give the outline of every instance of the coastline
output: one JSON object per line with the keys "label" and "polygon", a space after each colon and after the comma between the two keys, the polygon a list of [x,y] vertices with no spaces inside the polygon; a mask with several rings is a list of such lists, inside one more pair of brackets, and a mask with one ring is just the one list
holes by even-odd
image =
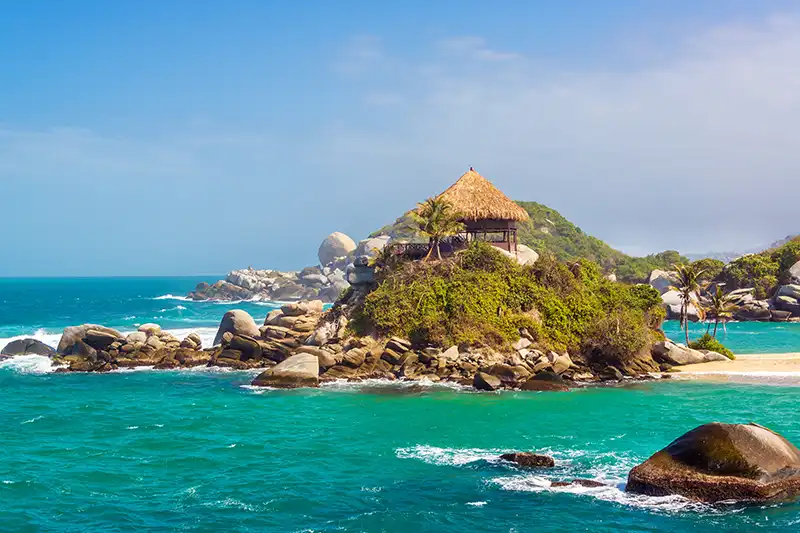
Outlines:
{"label": "coastline", "polygon": [[735,361],[721,361],[673,367],[674,376],[704,381],[727,382],[736,382],[789,385],[800,385],[800,351],[791,353],[751,354],[737,354]]}

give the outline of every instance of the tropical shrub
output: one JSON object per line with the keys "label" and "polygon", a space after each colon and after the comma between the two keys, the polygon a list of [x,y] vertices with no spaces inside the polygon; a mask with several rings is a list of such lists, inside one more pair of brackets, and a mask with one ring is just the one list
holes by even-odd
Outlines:
{"label": "tropical shrub", "polygon": [[735,359],[735,354],[718,340],[707,333],[703,335],[703,336],[689,344],[690,348],[698,350],[707,350],[716,352],[726,356],[730,359]]}
{"label": "tropical shrub", "polygon": [[[597,264],[583,260],[568,265],[545,253],[533,266],[521,266],[486,243],[474,242],[464,251],[442,261],[432,262],[408,262],[377,272],[377,285],[354,315],[350,327],[358,334],[376,333],[382,336],[401,336],[421,345],[449,346],[455,344],[506,348],[519,338],[521,328],[526,328],[536,339],[539,347],[578,353],[590,347],[613,351],[617,354],[631,354],[649,342],[653,331],[660,326],[664,316],[659,292],[648,286],[631,286],[606,280]],[[604,332],[613,332],[605,341]]]}

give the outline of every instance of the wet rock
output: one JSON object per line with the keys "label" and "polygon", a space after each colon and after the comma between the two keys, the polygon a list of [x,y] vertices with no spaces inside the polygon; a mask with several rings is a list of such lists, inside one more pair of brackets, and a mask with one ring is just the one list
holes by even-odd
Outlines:
{"label": "wet rock", "polygon": [[319,365],[317,357],[311,354],[305,353],[299,353],[291,356],[287,359],[274,367],[263,372],[252,381],[253,386],[265,386],[283,388],[316,387],[319,385]]}
{"label": "wet rock", "polygon": [[56,352],[53,348],[36,339],[30,338],[26,338],[13,341],[9,343],[0,351],[0,355],[10,356],[23,355],[40,355],[52,357]]}
{"label": "wet rock", "polygon": [[520,387],[521,390],[528,391],[551,391],[562,392],[569,391],[569,388],[561,376],[553,372],[544,371],[537,374],[523,383]]}
{"label": "wet rock", "polygon": [[763,502],[792,500],[800,496],[800,450],[777,433],[756,424],[733,424],[709,423],[698,427],[680,437],[630,472],[626,491],[654,496],[679,495],[698,501],[715,502],[726,500]]}
{"label": "wet rock", "polygon": [[521,467],[532,468],[551,468],[555,466],[555,462],[553,458],[548,456],[527,452],[516,452],[501,455],[500,459],[514,463]]}
{"label": "wet rock", "polygon": [[74,347],[78,341],[86,341],[87,332],[91,330],[101,344],[108,342],[105,346],[109,346],[114,340],[121,340],[125,337],[117,330],[94,324],[84,324],[80,326],[72,326],[65,328],[63,332],[56,351],[61,354],[68,355],[72,353]]}
{"label": "wet rock", "polygon": [[473,382],[473,387],[478,390],[487,391],[495,391],[502,388],[502,382],[498,377],[482,372],[477,372],[474,377]]}

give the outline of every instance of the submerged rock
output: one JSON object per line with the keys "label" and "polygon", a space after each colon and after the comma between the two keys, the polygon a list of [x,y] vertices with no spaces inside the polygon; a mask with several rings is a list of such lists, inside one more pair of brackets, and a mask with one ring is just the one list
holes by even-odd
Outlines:
{"label": "submerged rock", "polygon": [[252,385],[257,386],[263,386],[283,388],[317,387],[319,384],[319,364],[316,356],[308,353],[297,353],[274,367],[263,372],[253,380]]}
{"label": "submerged rock", "polygon": [[55,349],[36,339],[30,338],[26,338],[13,341],[9,343],[0,351],[0,355],[8,356],[25,355],[33,355],[52,356],[56,353]]}
{"label": "submerged rock", "polygon": [[550,487],[557,487],[580,486],[590,488],[606,487],[608,485],[602,482],[594,480],[588,479],[574,479],[570,481],[552,482]]}
{"label": "submerged rock", "polygon": [[529,468],[540,468],[542,467],[551,468],[555,466],[555,462],[553,458],[549,456],[527,452],[517,452],[513,453],[501,454],[500,459],[517,464],[519,466]]}
{"label": "submerged rock", "polygon": [[693,500],[712,503],[726,500],[763,502],[792,500],[800,496],[800,450],[775,432],[756,424],[733,424],[712,423],[701,426],[683,435],[630,472],[626,491],[654,496],[680,495]]}

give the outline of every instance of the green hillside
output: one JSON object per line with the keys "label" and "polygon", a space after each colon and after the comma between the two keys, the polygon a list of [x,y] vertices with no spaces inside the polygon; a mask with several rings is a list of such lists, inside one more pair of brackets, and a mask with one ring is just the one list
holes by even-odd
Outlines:
{"label": "green hillside", "polygon": [[[688,261],[675,251],[668,251],[644,257],[632,257],[614,249],[601,240],[586,234],[557,211],[544,205],[534,202],[516,202],[528,212],[530,220],[520,224],[518,232],[519,242],[541,253],[549,252],[562,261],[576,261],[580,259],[587,259],[599,264],[606,273],[615,273],[618,280],[634,283],[645,281],[653,269],[671,269],[675,263]],[[407,214],[399,218],[395,222],[376,231],[371,236],[390,235],[394,238],[412,239],[417,238],[412,219]]]}

